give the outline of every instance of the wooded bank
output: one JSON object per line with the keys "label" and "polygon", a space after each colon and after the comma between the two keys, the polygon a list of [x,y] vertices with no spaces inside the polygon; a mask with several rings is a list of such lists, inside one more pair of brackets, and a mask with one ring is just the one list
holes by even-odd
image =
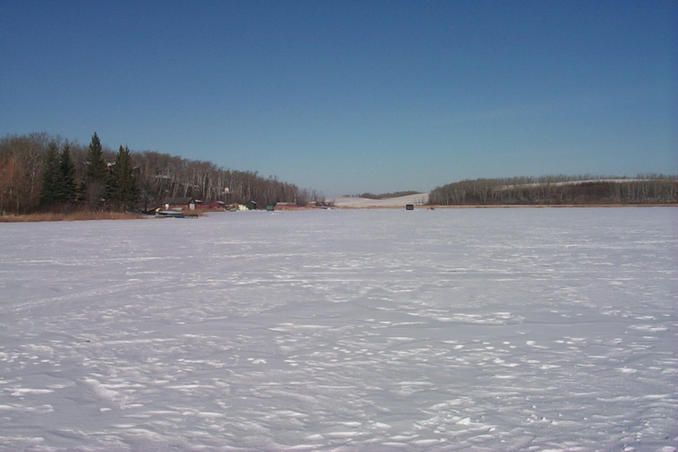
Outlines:
{"label": "wooded bank", "polygon": [[429,195],[429,204],[434,205],[562,205],[631,204],[666,204],[678,202],[678,176],[654,175],[640,175],[635,178],[598,177],[588,176],[556,176],[537,178],[479,179],[456,182],[435,188]]}
{"label": "wooded bank", "polygon": [[[0,139],[0,213],[28,213],[43,210],[78,208],[116,209],[120,207],[141,209],[184,198],[221,201],[228,203],[243,203],[253,201],[262,206],[283,202],[294,202],[302,204],[321,198],[317,192],[301,189],[293,184],[280,181],[273,177],[262,177],[255,171],[238,171],[221,168],[211,162],[192,160],[153,151],[131,151],[121,147],[117,153],[106,147],[102,147],[96,134],[92,138],[92,142],[86,146],[42,133],[35,133],[27,135],[8,135]],[[130,175],[120,171],[121,151],[124,165],[129,165]],[[111,176],[118,170],[117,183]]]}

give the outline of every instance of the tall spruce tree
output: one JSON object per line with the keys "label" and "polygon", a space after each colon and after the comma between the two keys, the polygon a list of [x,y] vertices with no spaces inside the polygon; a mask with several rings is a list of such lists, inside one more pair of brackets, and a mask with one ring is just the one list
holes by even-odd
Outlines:
{"label": "tall spruce tree", "polygon": [[40,197],[40,205],[44,208],[49,208],[59,201],[60,181],[60,158],[56,142],[50,141],[48,145],[44,160],[42,176],[42,187]]}
{"label": "tall spruce tree", "polygon": [[77,192],[76,193],[75,173],[75,168],[70,156],[70,146],[66,143],[63,147],[60,157],[59,170],[59,178],[57,190],[57,200],[62,203],[67,204],[75,203]]}
{"label": "tall spruce tree", "polygon": [[86,168],[85,177],[88,182],[94,181],[97,182],[102,182],[105,180],[106,172],[106,165],[103,159],[102,145],[99,138],[95,132],[92,137],[90,142],[86,159]]}
{"label": "tall spruce tree", "polygon": [[123,210],[134,208],[138,199],[139,191],[133,169],[130,152],[128,148],[120,146],[113,169],[109,178],[107,189],[109,199],[113,205]]}
{"label": "tall spruce tree", "polygon": [[102,146],[99,138],[95,132],[92,137],[87,154],[85,165],[85,179],[81,190],[83,198],[93,207],[97,205],[104,194],[107,175],[107,169],[103,157]]}

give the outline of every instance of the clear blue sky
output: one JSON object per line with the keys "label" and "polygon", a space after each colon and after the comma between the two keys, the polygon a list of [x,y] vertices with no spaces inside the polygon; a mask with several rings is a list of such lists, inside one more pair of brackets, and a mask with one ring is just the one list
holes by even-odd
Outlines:
{"label": "clear blue sky", "polygon": [[324,1],[50,1],[0,0],[0,135],[45,131],[86,144],[95,130],[107,146],[127,145],[134,150],[154,150],[193,159],[209,160],[227,168],[253,170],[333,195],[366,191],[425,190],[462,178],[581,173],[633,175],[639,172],[678,173],[678,1],[622,1]]}

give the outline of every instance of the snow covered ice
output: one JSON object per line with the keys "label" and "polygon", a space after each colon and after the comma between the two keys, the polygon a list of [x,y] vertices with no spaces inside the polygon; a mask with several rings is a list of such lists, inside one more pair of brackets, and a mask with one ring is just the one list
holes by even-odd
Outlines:
{"label": "snow covered ice", "polygon": [[674,450],[678,442],[678,208],[586,209],[488,209],[386,210],[223,213],[199,219],[0,224],[0,450],[182,450],[186,449],[305,450]]}

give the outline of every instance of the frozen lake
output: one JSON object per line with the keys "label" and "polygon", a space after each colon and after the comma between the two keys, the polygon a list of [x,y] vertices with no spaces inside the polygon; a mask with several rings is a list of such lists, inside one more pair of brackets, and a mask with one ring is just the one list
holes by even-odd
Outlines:
{"label": "frozen lake", "polygon": [[676,450],[678,432],[678,208],[492,209],[264,212],[213,214],[207,218],[56,223],[0,224],[0,450],[207,449],[478,450]]}

